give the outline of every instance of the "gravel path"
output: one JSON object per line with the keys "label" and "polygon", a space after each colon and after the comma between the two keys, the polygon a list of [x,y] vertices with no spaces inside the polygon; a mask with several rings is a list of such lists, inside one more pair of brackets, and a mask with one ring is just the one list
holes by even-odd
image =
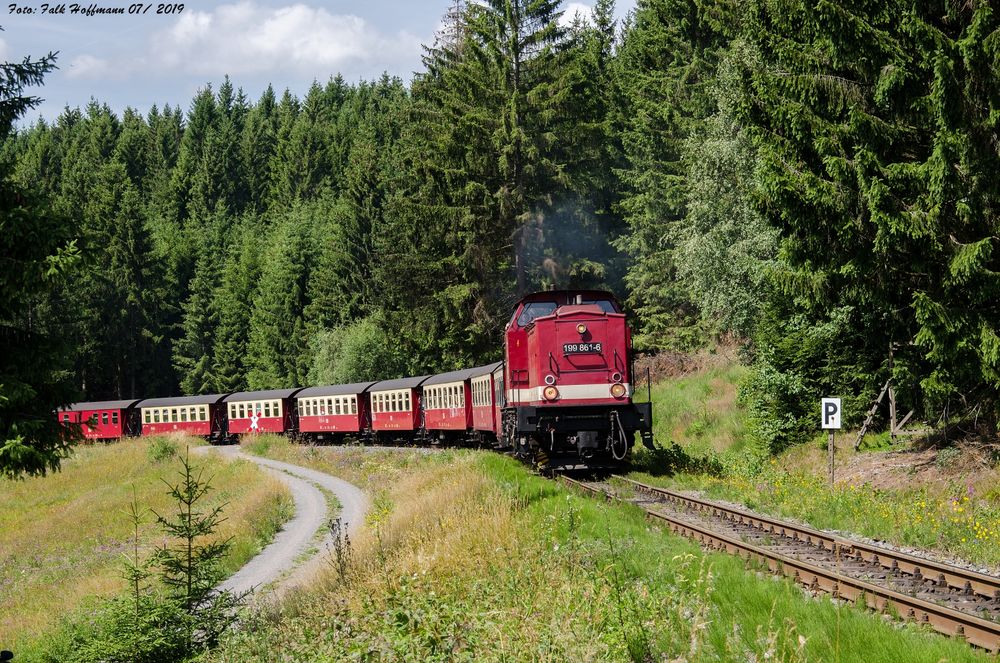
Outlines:
{"label": "gravel path", "polygon": [[340,503],[339,517],[347,532],[353,536],[359,531],[368,507],[368,498],[359,488],[341,479],[325,473],[292,464],[242,453],[238,446],[226,447],[198,447],[206,452],[219,453],[230,458],[240,458],[257,464],[286,484],[291,491],[295,504],[295,515],[275,536],[273,542],[232,576],[219,585],[219,589],[226,589],[238,593],[253,591],[273,583],[272,589],[282,593],[295,586],[306,584],[313,573],[323,562],[323,554],[331,538],[327,532],[314,554],[305,560],[302,556],[315,546],[317,533],[326,529],[329,507],[324,491],[332,493]]}

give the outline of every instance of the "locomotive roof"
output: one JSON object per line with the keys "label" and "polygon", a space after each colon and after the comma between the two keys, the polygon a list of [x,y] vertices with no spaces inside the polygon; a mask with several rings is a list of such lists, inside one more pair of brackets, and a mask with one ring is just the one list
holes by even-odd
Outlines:
{"label": "locomotive roof", "polygon": [[127,409],[134,406],[141,399],[132,399],[130,400],[121,400],[98,402],[84,402],[71,404],[59,409],[62,411],[78,411],[101,410],[118,410]]}
{"label": "locomotive roof", "polygon": [[201,395],[147,399],[140,402],[141,408],[181,405],[214,404],[218,403],[228,394],[210,394],[208,395]]}
{"label": "locomotive roof", "polygon": [[545,291],[539,291],[525,295],[519,300],[518,304],[529,301],[555,301],[561,305],[571,305],[575,303],[576,296],[579,295],[586,300],[607,299],[612,301],[620,311],[622,308],[620,302],[614,294],[609,291],[599,290],[547,290]]}
{"label": "locomotive roof", "polygon": [[377,382],[361,382],[357,383],[308,387],[298,393],[297,398],[320,396],[356,395],[364,393]]}
{"label": "locomotive roof", "polygon": [[255,391],[239,392],[233,393],[223,398],[224,402],[232,402],[271,399],[282,399],[289,398],[302,389],[300,388],[292,388],[290,389],[282,389]]}
{"label": "locomotive roof", "polygon": [[382,391],[402,389],[412,389],[419,386],[431,376],[406,377],[397,379],[381,381],[372,386],[369,390],[373,392],[378,391]]}

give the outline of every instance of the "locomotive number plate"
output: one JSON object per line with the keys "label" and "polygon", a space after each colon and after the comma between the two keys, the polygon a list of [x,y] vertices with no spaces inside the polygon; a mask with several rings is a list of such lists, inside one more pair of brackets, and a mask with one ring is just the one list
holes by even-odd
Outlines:
{"label": "locomotive number plate", "polygon": [[563,355],[585,353],[602,353],[602,344],[599,342],[593,342],[591,343],[567,343],[563,345]]}

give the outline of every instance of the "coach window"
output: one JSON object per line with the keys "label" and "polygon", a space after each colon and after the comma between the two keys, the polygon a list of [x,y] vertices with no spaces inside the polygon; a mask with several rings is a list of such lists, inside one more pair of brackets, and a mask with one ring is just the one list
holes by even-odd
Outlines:
{"label": "coach window", "polygon": [[271,409],[271,402],[265,402],[264,405],[264,409],[263,413],[265,418],[269,418],[272,416]]}
{"label": "coach window", "polygon": [[208,417],[207,408],[206,406],[200,406],[199,411],[200,415],[200,419],[204,421],[208,421]]}
{"label": "coach window", "polygon": [[158,409],[154,409],[153,412],[153,419],[155,423],[160,423],[161,419],[160,418],[160,410]]}
{"label": "coach window", "polygon": [[357,397],[355,396],[351,396],[350,399],[351,414],[357,414]]}
{"label": "coach window", "polygon": [[305,404],[307,416],[314,416],[315,414],[313,406],[313,399],[310,399],[306,401],[305,400]]}
{"label": "coach window", "polygon": [[187,422],[188,418],[188,408],[181,408],[180,413],[180,421],[183,422]]}
{"label": "coach window", "polygon": [[177,408],[172,408],[171,411],[171,422],[176,422],[179,420],[178,417],[178,412]]}
{"label": "coach window", "polygon": [[412,411],[411,404],[411,395],[408,390],[404,395],[405,411]]}
{"label": "coach window", "polygon": [[117,426],[119,423],[119,419],[118,412],[114,410],[111,414],[111,420],[113,425]]}
{"label": "coach window", "polygon": [[107,425],[108,423],[108,413],[106,412],[102,412],[101,415],[101,421],[102,425]]}
{"label": "coach window", "polygon": [[241,419],[245,418],[245,404],[241,402],[242,403],[238,403],[237,408],[238,414],[238,418]]}

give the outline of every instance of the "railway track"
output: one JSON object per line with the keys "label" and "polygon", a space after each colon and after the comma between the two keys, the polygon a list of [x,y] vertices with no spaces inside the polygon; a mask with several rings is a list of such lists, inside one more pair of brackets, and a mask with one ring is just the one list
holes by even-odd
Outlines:
{"label": "railway track", "polygon": [[864,604],[879,612],[894,612],[902,618],[926,624],[943,634],[964,639],[971,644],[995,652],[1000,651],[1000,578],[884,548],[847,539],[801,525],[751,513],[747,511],[622,478],[613,483],[579,481],[562,475],[559,479],[584,491],[607,499],[633,503],[643,509],[649,518],[665,523],[674,532],[691,538],[708,548],[729,553],[764,564],[771,572],[790,577],[814,590],[824,591],[840,599]]}

